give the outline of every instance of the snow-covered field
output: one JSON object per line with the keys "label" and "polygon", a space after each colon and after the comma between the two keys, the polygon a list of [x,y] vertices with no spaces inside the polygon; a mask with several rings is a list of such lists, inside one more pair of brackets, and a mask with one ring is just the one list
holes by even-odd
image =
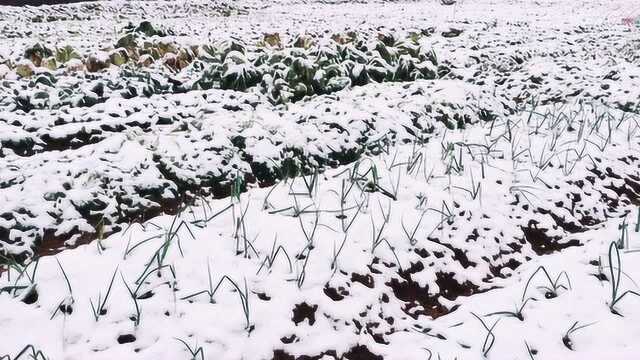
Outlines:
{"label": "snow-covered field", "polygon": [[117,0],[32,8],[0,8],[0,359],[444,359],[637,359],[640,352],[640,191],[640,31],[635,24],[635,1],[467,0],[444,6],[440,1],[122,1]]}

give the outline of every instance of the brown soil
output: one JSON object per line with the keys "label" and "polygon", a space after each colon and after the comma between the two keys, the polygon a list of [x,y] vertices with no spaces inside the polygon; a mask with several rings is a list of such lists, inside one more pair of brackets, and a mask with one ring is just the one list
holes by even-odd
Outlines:
{"label": "brown soil", "polygon": [[411,263],[410,268],[399,272],[401,279],[395,278],[385,284],[391,288],[396,298],[404,302],[403,311],[416,320],[421,315],[429,316],[434,319],[447,314],[457,308],[448,308],[441,304],[438,300],[440,296],[452,301],[459,296],[468,296],[479,292],[477,286],[467,281],[461,284],[456,281],[453,273],[447,273],[439,272],[435,274],[437,278],[436,282],[440,289],[439,293],[430,295],[428,286],[423,288],[416,282],[412,280],[411,274],[426,270],[422,262]]}
{"label": "brown soil", "polygon": [[271,360],[318,360],[326,356],[330,357],[336,360],[383,360],[382,356],[373,353],[364,345],[356,345],[343,354],[339,357],[335,350],[329,350],[316,355],[304,355],[294,356],[282,349],[274,350],[274,354]]}
{"label": "brown soil", "polygon": [[583,246],[577,239],[573,239],[563,242],[559,242],[562,238],[559,236],[554,236],[552,237],[546,234],[547,229],[543,228],[538,228],[538,222],[535,220],[530,220],[527,227],[521,227],[526,240],[531,246],[533,251],[538,255],[544,255],[559,251],[572,246]]}
{"label": "brown soil", "polygon": [[296,305],[293,311],[293,316],[291,320],[297,325],[302,322],[306,319],[309,325],[313,325],[316,321],[315,317],[315,313],[318,308],[318,305],[310,305],[305,302]]}
{"label": "brown soil", "polygon": [[344,297],[349,295],[348,291],[342,287],[340,287],[336,288],[332,287],[327,283],[324,288],[323,290],[324,294],[330,298],[334,301],[339,301],[343,299],[344,299]]}

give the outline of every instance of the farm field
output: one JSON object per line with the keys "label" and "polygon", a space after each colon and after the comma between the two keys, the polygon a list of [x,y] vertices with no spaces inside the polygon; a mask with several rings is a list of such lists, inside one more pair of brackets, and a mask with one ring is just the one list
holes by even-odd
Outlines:
{"label": "farm field", "polygon": [[26,7],[0,7],[0,359],[265,359],[269,360],[488,359],[637,359],[640,347],[640,10],[631,0],[492,0],[422,1],[345,0],[131,1],[114,0]]}

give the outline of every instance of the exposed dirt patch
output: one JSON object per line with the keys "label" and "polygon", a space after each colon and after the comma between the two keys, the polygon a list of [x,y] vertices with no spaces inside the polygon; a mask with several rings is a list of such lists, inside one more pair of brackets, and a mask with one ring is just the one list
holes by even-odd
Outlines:
{"label": "exposed dirt patch", "polygon": [[362,275],[354,272],[351,277],[351,281],[360,283],[365,286],[369,288],[373,288],[374,286],[374,280],[372,276],[370,274]]}
{"label": "exposed dirt patch", "polygon": [[604,186],[605,188],[613,191],[620,197],[626,197],[630,203],[637,206],[640,205],[640,181],[635,181],[630,178],[624,178],[624,184],[617,186],[612,182],[610,185]]}
{"label": "exposed dirt patch", "polygon": [[456,281],[453,273],[436,272],[436,282],[440,291],[436,294],[430,294],[428,286],[424,287],[420,286],[417,282],[412,279],[412,274],[427,270],[422,262],[412,263],[409,268],[399,273],[401,279],[395,278],[384,284],[391,288],[396,298],[404,302],[403,311],[412,318],[417,319],[421,315],[429,316],[434,319],[456,310],[457,306],[449,308],[441,304],[438,300],[441,296],[449,300],[454,300],[460,296],[469,296],[481,292],[478,286],[468,281],[461,284]]}
{"label": "exposed dirt patch", "polygon": [[256,294],[260,300],[266,301],[270,301],[271,299],[272,298],[265,293],[263,292],[261,293],[256,293]]}
{"label": "exposed dirt patch", "polygon": [[352,348],[346,353],[342,356],[346,359],[351,360],[382,360],[383,357],[375,354],[370,351],[365,345],[359,345]]}
{"label": "exposed dirt patch", "polygon": [[297,336],[294,334],[292,334],[292,335],[284,337],[283,337],[280,339],[282,343],[287,344],[289,344],[294,342],[297,340]]}
{"label": "exposed dirt patch", "polygon": [[331,286],[327,283],[324,288],[323,290],[324,294],[330,298],[334,301],[339,301],[344,299],[344,297],[349,295],[349,293],[345,288],[341,287],[335,288]]}
{"label": "exposed dirt patch", "polygon": [[[474,267],[478,264],[469,260],[465,252],[459,249],[448,243],[443,242],[436,238],[429,237],[428,240],[441,245],[452,251],[454,254],[454,260],[458,261],[465,269],[469,267]],[[470,238],[473,239],[473,233]],[[473,230],[476,232],[477,234],[477,230]]]}
{"label": "exposed dirt patch", "polygon": [[[75,230],[61,236],[57,236],[54,229],[45,229],[42,241],[35,250],[37,257],[43,256],[54,255],[66,249],[72,249],[82,245],[90,243],[98,238],[97,233],[91,233]],[[180,202],[172,199],[165,199],[161,202],[159,207],[142,209],[140,213],[127,217],[123,217],[123,222],[134,223],[140,223],[159,215],[164,214],[173,215],[177,214],[179,210]],[[122,226],[115,226],[109,231],[104,231],[101,236],[106,237],[118,231],[122,230]],[[89,224],[98,229],[99,219],[90,219]],[[68,240],[74,238],[73,244],[69,244]]]}
{"label": "exposed dirt patch", "polygon": [[[460,296],[469,296],[473,294],[478,292],[478,286],[468,281],[461,284],[456,281],[454,277],[456,275],[453,273],[449,273],[437,272],[436,275],[436,283],[439,287],[441,296],[442,296],[449,300],[454,300]],[[455,309],[451,309],[452,312]]]}
{"label": "exposed dirt patch", "polygon": [[586,231],[587,229],[580,225],[583,224],[575,224],[577,223],[567,221],[565,218],[558,215],[546,209],[539,208],[536,210],[542,214],[549,214],[553,219],[556,224],[565,231],[569,233],[577,233]]}
{"label": "exposed dirt patch", "polygon": [[[448,313],[448,309],[440,304],[438,301],[438,296],[430,296],[428,287],[421,287],[417,282],[409,280],[401,281],[395,278],[385,284],[393,290],[395,297],[404,302],[403,311],[416,320],[421,315],[425,315],[430,316],[434,319]],[[420,305],[421,309],[412,310]]]}
{"label": "exposed dirt patch", "polygon": [[335,350],[329,350],[316,355],[303,355],[295,356],[281,349],[275,350],[271,360],[319,360],[326,357],[332,358],[336,360],[383,360],[383,357],[372,352],[364,345],[356,345],[343,354],[339,357]]}
{"label": "exposed dirt patch", "polygon": [[315,313],[319,305],[310,305],[305,302],[300,304],[296,304],[293,310],[293,316],[291,320],[297,325],[306,319],[308,321],[309,325],[313,325],[315,322]]}
{"label": "exposed dirt patch", "polygon": [[576,238],[565,242],[559,242],[562,238],[559,236],[550,236],[546,234],[547,229],[537,227],[538,223],[536,220],[530,220],[527,227],[521,227],[526,240],[531,246],[534,252],[538,255],[550,254],[554,252],[559,251],[572,246],[583,246]]}
{"label": "exposed dirt patch", "polygon": [[380,323],[378,322],[367,322],[364,327],[365,328],[367,333],[371,336],[374,341],[379,344],[388,345],[389,341],[386,340],[384,336],[385,334],[378,331],[378,328],[380,328]]}
{"label": "exposed dirt patch", "polygon": [[118,336],[117,341],[120,344],[124,344],[131,343],[136,341],[136,337],[134,335],[130,334],[126,334]]}
{"label": "exposed dirt patch", "polygon": [[434,319],[449,312],[447,308],[442,305],[438,302],[438,295],[429,295],[429,287],[421,287],[418,283],[413,280],[411,275],[424,270],[425,268],[421,261],[413,264],[406,270],[399,272],[401,279],[395,278],[385,284],[391,288],[396,298],[404,302],[403,311],[415,319],[422,315],[430,316]]}

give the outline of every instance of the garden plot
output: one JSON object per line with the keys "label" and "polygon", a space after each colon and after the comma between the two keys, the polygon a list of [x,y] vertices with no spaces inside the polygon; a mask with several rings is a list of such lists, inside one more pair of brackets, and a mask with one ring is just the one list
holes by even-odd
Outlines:
{"label": "garden plot", "polygon": [[[101,49],[66,43],[52,34],[47,42],[28,38],[29,45],[10,49],[5,65],[0,140],[4,172],[1,179],[4,225],[0,225],[4,253],[19,259],[32,256],[34,250],[56,248],[66,242],[70,245],[122,229],[124,224],[175,210],[201,196],[229,196],[229,184],[240,175],[250,184],[269,185],[284,175],[274,170],[282,166],[290,174],[352,162],[380,143],[423,141],[440,128],[455,129],[512,115],[536,106],[574,102],[601,104],[632,113],[636,110],[637,69],[629,33],[623,26],[571,23],[555,29],[538,12],[531,22],[508,23],[500,18],[444,23],[436,17],[433,26],[410,24],[404,29],[376,28],[366,22],[360,27],[321,31],[321,22],[304,34],[269,33],[254,41],[256,31],[249,31],[244,38],[225,39],[189,37],[189,28],[140,22],[122,24]],[[138,155],[121,162],[122,147]],[[243,21],[237,16],[228,16],[229,21]],[[426,3],[409,3],[413,8]],[[318,5],[334,12],[330,5]]]}
{"label": "garden plot", "polygon": [[[583,107],[570,113],[543,107],[503,120],[479,124],[464,131],[443,131],[440,138],[421,144],[381,147],[378,155],[361,158],[352,164],[301,177],[281,179],[273,186],[241,193],[243,178],[235,178],[229,199],[198,201],[175,216],[163,216],[132,226],[107,238],[22,265],[15,263],[4,274],[3,306],[27,321],[4,320],[3,333],[9,344],[31,343],[48,356],[77,358],[121,356],[147,358],[190,358],[189,351],[213,358],[289,359],[304,356],[335,358],[423,358],[430,353],[469,358],[520,356],[580,357],[600,351],[609,353],[613,342],[621,360],[636,352],[631,341],[639,331],[634,320],[636,295],[625,291],[636,289],[634,260],[637,235],[638,178],[632,127],[616,126],[623,111]],[[42,331],[28,331],[34,321],[47,324]],[[623,330],[601,333],[610,326]]]}
{"label": "garden plot", "polygon": [[[640,327],[637,323],[640,235],[640,125],[637,113],[637,33],[602,15],[627,3],[465,2],[452,7],[430,2],[273,2],[214,2],[176,8],[172,2],[113,2],[30,8],[3,40],[17,45],[4,47],[0,109],[0,309],[0,354],[9,359],[105,358],[176,359],[476,359],[634,358]],[[82,18],[68,17],[82,9]]]}

